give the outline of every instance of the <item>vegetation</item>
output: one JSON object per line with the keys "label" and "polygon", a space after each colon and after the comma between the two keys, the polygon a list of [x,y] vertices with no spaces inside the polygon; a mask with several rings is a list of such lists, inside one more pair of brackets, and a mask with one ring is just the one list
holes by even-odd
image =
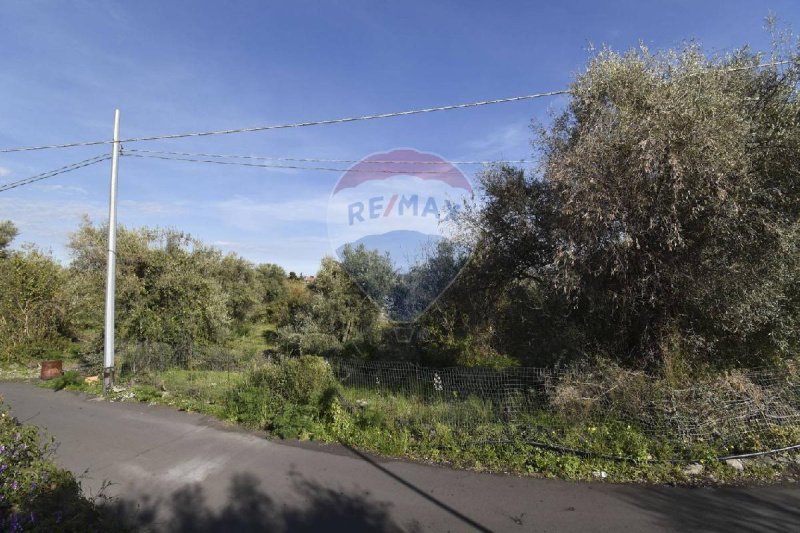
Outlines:
{"label": "vegetation", "polygon": [[80,485],[71,473],[56,466],[49,458],[49,449],[40,447],[37,428],[33,426],[23,426],[8,414],[0,398],[0,482],[0,530],[12,532],[27,531],[112,531],[120,529],[118,525],[100,512],[94,500],[83,498]]}
{"label": "vegetation", "polygon": [[[243,373],[175,370],[161,373],[149,382],[133,382],[129,389],[111,394],[113,400],[132,400],[170,405],[211,415],[280,437],[342,443],[386,456],[406,457],[471,469],[562,477],[570,479],[701,484],[783,480],[800,474],[800,457],[786,456],[779,461],[769,457],[748,461],[741,472],[717,458],[754,449],[776,448],[800,442],[800,427],[790,426],[757,432],[738,432],[727,440],[683,440],[680,435],[645,427],[633,412],[648,400],[629,401],[638,395],[654,396],[666,383],[657,382],[644,389],[638,376],[624,384],[616,377],[618,388],[607,409],[595,413],[579,407],[568,393],[557,392],[551,405],[544,404],[510,420],[503,420],[494,414],[492,402],[478,397],[433,401],[417,395],[375,387],[343,386],[335,380],[329,363],[319,357],[305,356],[286,358]],[[67,389],[99,393],[98,384],[73,383]],[[700,466],[703,472],[697,473],[685,468],[689,462]],[[578,382],[584,387],[590,387],[584,376]],[[563,386],[567,389],[575,384],[565,380]]]}
{"label": "vegetation", "polygon": [[[798,70],[796,64],[784,69],[754,69],[764,58],[745,50],[717,59],[707,59],[695,45],[681,51],[654,55],[645,49],[621,55],[607,50],[600,53],[573,85],[570,105],[549,127],[539,126],[536,146],[540,147],[541,172],[531,176],[509,167],[496,168],[483,177],[486,202],[468,216],[478,245],[477,272],[497,272],[494,294],[507,295],[510,286],[531,294],[527,322],[553,325],[565,355],[598,354],[633,366],[657,368],[675,357],[721,366],[760,364],[796,354],[800,338],[798,289],[800,282],[797,170],[792,162],[800,149],[800,128],[796,122]],[[514,344],[500,351],[517,355],[521,338],[508,335]]]}
{"label": "vegetation", "polygon": [[[662,464],[649,470],[537,448],[519,436],[498,444],[502,421],[488,420],[469,435],[448,424],[450,404],[338,386],[323,362],[310,356],[410,361],[429,366],[493,367],[574,365],[599,371],[614,368],[656,376],[661,387],[730,379],[732,368],[788,368],[800,349],[800,190],[799,55],[778,40],[771,59],[788,61],[782,66],[758,67],[766,58],[745,48],[729,55],[708,57],[695,45],[656,54],[644,48],[621,54],[603,49],[572,84],[569,102],[549,123],[534,126],[539,168],[533,173],[509,166],[496,166],[480,175],[480,197],[457,217],[461,233],[431,250],[426,261],[403,275],[393,272],[387,258],[362,247],[346,248],[341,263],[326,257],[311,283],[275,265],[256,265],[173,230],[120,228],[118,237],[117,324],[123,374],[131,377],[132,396],[204,411],[279,435],[338,440],[388,454],[445,460],[465,465],[586,477],[596,470],[626,472],[623,478],[671,476],[679,467]],[[72,353],[99,370],[106,229],[87,220],[71,237],[72,262],[65,268],[37,249],[10,250],[17,229],[9,222],[0,224],[0,355],[5,362],[30,362],[59,353]],[[556,444],[604,454],[631,456],[642,465],[684,445],[685,457],[710,457],[731,451],[712,443],[686,445],[665,434],[656,439],[620,416],[583,420],[575,404],[530,413],[529,426],[565,427]],[[413,316],[436,300],[415,324],[407,342],[397,342],[402,330],[389,318]],[[787,427],[750,447],[797,443],[796,428]],[[634,399],[649,391],[609,384],[610,397]],[[66,376],[51,387],[96,388]],[[478,419],[483,408],[478,400],[466,407]],[[753,385],[729,382],[731,390]]]}
{"label": "vegetation", "polygon": [[[0,249],[0,284],[3,288],[0,294],[0,351],[6,363],[12,361],[46,357],[50,353],[62,351],[66,346],[65,342],[70,333],[69,315],[70,303],[64,287],[66,276],[60,266],[48,256],[33,248],[22,251],[9,252]],[[4,229],[12,228],[7,233],[12,236],[16,233],[12,224],[4,224]],[[1,245],[5,238],[0,238]]]}

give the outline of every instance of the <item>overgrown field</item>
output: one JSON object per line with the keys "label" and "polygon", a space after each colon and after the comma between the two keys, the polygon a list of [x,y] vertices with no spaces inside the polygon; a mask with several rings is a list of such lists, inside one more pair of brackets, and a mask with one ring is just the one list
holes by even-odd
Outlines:
{"label": "overgrown field", "polygon": [[[336,442],[389,457],[402,457],[472,469],[588,480],[702,483],[764,482],[791,479],[800,474],[797,455],[781,454],[727,463],[718,458],[740,453],[780,448],[800,443],[800,425],[792,423],[748,427],[741,422],[727,435],[721,425],[702,437],[698,432],[692,439],[665,428],[648,427],[620,408],[591,413],[583,400],[577,403],[564,400],[564,387],[577,385],[566,379],[554,397],[556,402],[510,413],[491,400],[474,395],[456,398],[451,394],[430,395],[390,389],[386,387],[344,385],[329,362],[317,357],[286,358],[244,371],[173,370],[130,376],[124,388],[110,395],[112,400],[140,400],[204,413],[257,430],[263,430],[273,437]],[[99,383],[86,384],[76,373],[67,373],[63,378],[47,382],[47,386],[100,393]],[[630,402],[632,383],[618,383],[611,401]],[[435,393],[444,393],[447,382],[434,386]]]}

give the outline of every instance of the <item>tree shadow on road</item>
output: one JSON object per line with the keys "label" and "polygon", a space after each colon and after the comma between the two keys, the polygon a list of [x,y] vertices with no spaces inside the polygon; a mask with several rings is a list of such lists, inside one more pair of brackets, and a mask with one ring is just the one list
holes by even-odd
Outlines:
{"label": "tree shadow on road", "polygon": [[654,515],[662,527],[682,531],[733,531],[780,532],[800,530],[800,487],[751,487],[747,489],[729,488],[699,488],[693,489],[666,487],[650,487],[634,492],[626,492],[622,499]]}
{"label": "tree shadow on road", "polygon": [[460,521],[466,526],[472,529],[483,532],[489,532],[490,530],[439,499],[435,498],[425,491],[416,486],[397,474],[382,466],[368,455],[345,443],[339,443],[354,455],[392,479],[401,484],[423,498],[427,500]]}
{"label": "tree shadow on road", "polygon": [[204,488],[196,483],[183,487],[164,500],[156,501],[149,497],[130,499],[119,498],[109,504],[107,510],[137,530],[188,532],[252,531],[295,532],[341,531],[354,532],[385,532],[420,531],[420,526],[412,520],[402,526],[394,522],[389,515],[390,503],[374,501],[368,494],[354,494],[328,488],[304,479],[296,473],[291,474],[295,491],[304,504],[295,506],[276,501],[260,487],[260,480],[251,474],[241,473],[234,476],[228,490],[226,503],[221,506],[210,506]]}

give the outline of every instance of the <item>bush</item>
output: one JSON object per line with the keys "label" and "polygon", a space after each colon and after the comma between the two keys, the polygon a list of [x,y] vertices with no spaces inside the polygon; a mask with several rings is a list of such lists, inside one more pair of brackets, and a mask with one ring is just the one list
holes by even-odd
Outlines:
{"label": "bush", "polygon": [[66,278],[63,270],[52,257],[35,249],[22,252],[14,252],[0,260],[0,309],[0,353],[7,362],[15,361],[20,362],[41,357],[49,352],[64,349],[71,333],[71,304],[64,290]]}
{"label": "bush", "polygon": [[21,426],[18,421],[7,413],[0,399],[0,530],[13,532],[30,530],[43,531],[105,531],[120,529],[103,517],[94,502],[83,497],[79,484],[71,473],[61,469],[48,459],[48,449],[39,447],[39,436],[36,426]]}
{"label": "bush", "polygon": [[320,357],[310,356],[303,356],[298,358],[287,358],[276,364],[268,365],[253,372],[249,377],[251,385],[268,390],[288,403],[292,403],[300,405],[312,405],[318,402],[325,390],[334,385],[335,381],[329,363]]}
{"label": "bush", "polygon": [[70,386],[77,387],[81,387],[83,383],[80,374],[76,371],[68,371],[50,381],[49,386],[57,391],[61,390]]}
{"label": "bush", "polygon": [[64,352],[69,348],[69,344],[67,340],[62,338],[50,338],[28,341],[17,345],[7,351],[7,361],[22,362],[29,362],[41,360],[48,360],[59,359],[64,356]]}
{"label": "bush", "polygon": [[[230,418],[253,427],[265,429],[275,429],[276,421],[285,423],[277,426],[297,426],[298,420],[310,421],[319,417],[319,413],[325,410],[325,405],[332,397],[330,391],[336,388],[336,381],[329,365],[323,358],[312,356],[304,356],[297,358],[287,358],[252,371],[229,395],[227,405]],[[298,431],[290,430],[293,436]]]}
{"label": "bush", "polygon": [[285,353],[295,356],[311,353],[326,356],[339,356],[343,351],[343,345],[333,334],[320,331],[319,326],[309,318],[304,318],[299,325],[284,326],[278,329],[275,334],[277,342]]}
{"label": "bush", "polygon": [[[666,348],[676,340],[690,362],[718,367],[758,366],[795,355],[800,345],[800,259],[798,170],[795,165],[800,148],[800,130],[795,119],[800,109],[797,49],[786,50],[777,35],[773,51],[788,67],[757,68],[764,56],[746,47],[726,55],[707,55],[695,44],[654,54],[644,47],[621,54],[605,49],[596,55],[570,86],[570,100],[549,124],[538,125],[535,141],[540,164],[535,172],[497,164],[482,175],[480,199],[463,212],[464,236],[475,245],[473,289],[466,301],[485,299],[487,309],[500,309],[490,300],[515,302],[510,316],[499,312],[486,318],[498,333],[493,343],[500,352],[523,358],[531,351],[550,359],[539,340],[543,331],[571,354],[603,354],[633,368],[654,369],[671,354]],[[527,283],[536,288],[521,299],[506,290]],[[454,301],[456,310],[469,309],[464,301]],[[471,311],[475,317],[485,316],[482,307]]]}

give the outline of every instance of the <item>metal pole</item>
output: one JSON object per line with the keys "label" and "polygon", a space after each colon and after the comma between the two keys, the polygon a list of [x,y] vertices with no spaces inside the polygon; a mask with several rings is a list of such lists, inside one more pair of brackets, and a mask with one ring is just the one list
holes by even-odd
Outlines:
{"label": "metal pole", "polygon": [[103,390],[105,394],[114,386],[115,362],[115,288],[116,258],[117,190],[118,164],[120,149],[119,136],[120,112],[118,108],[115,112],[112,152],[112,159],[108,229],[108,250],[106,296],[105,301],[105,334],[104,353]]}

